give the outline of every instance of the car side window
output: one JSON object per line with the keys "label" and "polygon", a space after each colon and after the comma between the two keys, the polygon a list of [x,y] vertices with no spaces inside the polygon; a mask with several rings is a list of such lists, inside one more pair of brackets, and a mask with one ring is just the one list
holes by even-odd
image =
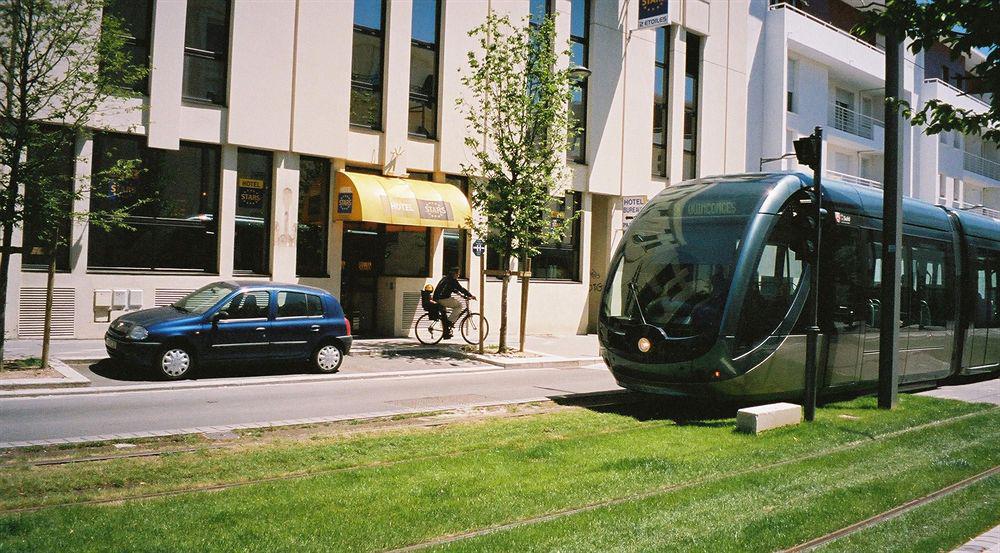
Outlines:
{"label": "car side window", "polygon": [[227,314],[222,318],[226,320],[239,319],[267,318],[268,314],[270,293],[266,291],[253,291],[239,294],[219,310]]}
{"label": "car side window", "polygon": [[307,316],[308,312],[308,304],[306,294],[301,292],[279,291],[277,294],[277,318],[288,317],[298,317]]}
{"label": "car side window", "polygon": [[318,296],[309,294],[307,295],[308,309],[308,316],[324,316],[324,311],[321,298]]}

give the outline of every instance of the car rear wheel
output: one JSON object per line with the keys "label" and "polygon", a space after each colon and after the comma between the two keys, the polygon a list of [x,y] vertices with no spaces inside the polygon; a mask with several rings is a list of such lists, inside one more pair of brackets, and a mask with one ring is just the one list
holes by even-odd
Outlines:
{"label": "car rear wheel", "polygon": [[161,374],[166,378],[170,380],[175,380],[183,378],[190,374],[194,364],[193,356],[185,347],[179,346],[172,346],[163,349],[158,358],[158,368]]}
{"label": "car rear wheel", "polygon": [[343,352],[338,345],[331,343],[327,343],[318,348],[313,356],[313,366],[318,372],[325,373],[334,373],[338,371],[343,361]]}

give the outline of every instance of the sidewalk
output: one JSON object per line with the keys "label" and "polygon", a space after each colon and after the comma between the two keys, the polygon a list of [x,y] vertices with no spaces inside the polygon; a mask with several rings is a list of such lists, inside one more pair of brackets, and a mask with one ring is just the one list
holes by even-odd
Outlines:
{"label": "sidewalk", "polygon": [[1000,553],[1000,525],[998,525],[983,534],[954,550],[952,553]]}

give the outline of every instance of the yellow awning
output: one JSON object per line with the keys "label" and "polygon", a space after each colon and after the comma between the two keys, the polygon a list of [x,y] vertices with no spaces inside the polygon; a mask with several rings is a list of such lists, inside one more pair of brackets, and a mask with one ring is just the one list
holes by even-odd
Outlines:
{"label": "yellow awning", "polygon": [[403,225],[449,228],[465,227],[471,214],[470,204],[460,189],[450,184],[339,171],[335,180],[337,206],[333,219],[344,221],[361,221]]}

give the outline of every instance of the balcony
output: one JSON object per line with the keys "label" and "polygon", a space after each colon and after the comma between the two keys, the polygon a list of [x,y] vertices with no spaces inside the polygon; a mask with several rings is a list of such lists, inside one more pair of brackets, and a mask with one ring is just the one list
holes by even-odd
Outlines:
{"label": "balcony", "polygon": [[883,184],[879,181],[830,170],[825,170],[826,178],[851,184],[869,187],[881,190]]}
{"label": "balcony", "polygon": [[862,114],[849,108],[835,102],[829,103],[828,118],[828,124],[841,131],[870,140],[874,140],[874,127],[883,127],[883,122],[873,117]]}
{"label": "balcony", "polygon": [[964,154],[964,161],[963,165],[965,170],[990,178],[994,180],[1000,181],[1000,163],[981,157],[966,151]]}

